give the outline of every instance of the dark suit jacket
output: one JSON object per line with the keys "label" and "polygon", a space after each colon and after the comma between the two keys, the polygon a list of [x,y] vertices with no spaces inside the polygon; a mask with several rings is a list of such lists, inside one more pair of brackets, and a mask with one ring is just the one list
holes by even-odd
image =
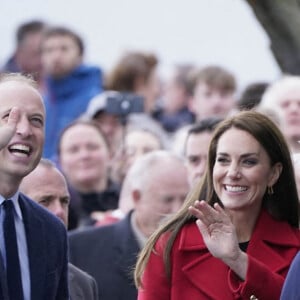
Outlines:
{"label": "dark suit jacket", "polygon": [[97,285],[95,279],[70,263],[69,263],[68,267],[69,283],[70,296],[71,300],[97,300],[98,298],[98,294]]}
{"label": "dark suit jacket", "polygon": [[[38,204],[22,194],[19,197],[19,202],[23,217],[27,241],[29,266],[30,270],[31,290],[31,300],[64,300],[69,299],[67,275],[68,254],[67,243],[67,236],[65,227],[61,221],[52,214]],[[2,288],[5,300],[7,296],[7,286],[4,284]],[[3,283],[2,276],[0,276],[1,283]]]}
{"label": "dark suit jacket", "polygon": [[104,300],[136,300],[137,294],[133,279],[133,268],[136,262],[136,258],[139,251],[139,247],[131,228],[130,222],[131,212],[126,217],[126,218],[114,224],[70,233],[69,237],[70,253],[70,261],[74,264],[94,277],[98,285],[100,291],[99,295],[99,299]]}

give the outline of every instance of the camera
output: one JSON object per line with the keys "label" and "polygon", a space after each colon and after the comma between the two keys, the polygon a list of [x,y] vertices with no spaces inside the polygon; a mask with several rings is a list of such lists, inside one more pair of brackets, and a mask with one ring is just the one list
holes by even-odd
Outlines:
{"label": "camera", "polygon": [[108,97],[106,103],[106,107],[105,109],[108,113],[116,115],[120,117],[125,117],[131,113],[140,113],[144,111],[144,98],[133,93],[124,93],[118,92],[113,95]]}

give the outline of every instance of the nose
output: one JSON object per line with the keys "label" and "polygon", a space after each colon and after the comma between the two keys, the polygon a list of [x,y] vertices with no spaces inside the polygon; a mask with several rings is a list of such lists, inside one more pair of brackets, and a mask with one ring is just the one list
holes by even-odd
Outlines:
{"label": "nose", "polygon": [[205,158],[203,158],[200,163],[196,166],[195,165],[194,171],[195,177],[202,177],[205,171],[207,159]]}
{"label": "nose", "polygon": [[52,204],[51,211],[52,209],[53,214],[59,218],[64,221],[65,210],[64,209],[62,205],[58,199],[56,202],[55,200]]}
{"label": "nose", "polygon": [[27,137],[31,135],[32,133],[32,129],[29,121],[25,116],[21,117],[17,125],[16,132],[17,134],[22,136],[23,137]]}
{"label": "nose", "polygon": [[61,50],[58,48],[54,48],[53,50],[52,48],[51,56],[52,54],[52,59],[55,60],[60,57],[61,53]]}
{"label": "nose", "polygon": [[85,159],[89,157],[90,156],[90,152],[87,148],[83,147],[79,150],[78,154],[78,158],[81,159]]}
{"label": "nose", "polygon": [[210,100],[212,105],[213,104],[215,106],[219,106],[222,102],[223,100],[220,94],[218,93],[214,93],[211,98]]}
{"label": "nose", "polygon": [[229,168],[227,174],[229,177],[235,179],[239,179],[241,176],[240,170],[237,164],[233,163],[229,166]]}
{"label": "nose", "polygon": [[291,101],[289,106],[289,110],[294,112],[299,110],[299,102],[297,101]]}

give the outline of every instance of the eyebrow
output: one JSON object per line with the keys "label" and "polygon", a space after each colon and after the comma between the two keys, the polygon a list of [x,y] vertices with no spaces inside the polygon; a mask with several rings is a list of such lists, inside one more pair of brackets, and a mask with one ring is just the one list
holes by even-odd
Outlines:
{"label": "eyebrow", "polygon": [[[242,159],[243,158],[251,156],[259,156],[259,153],[257,152],[249,152],[251,153],[246,153],[241,155]],[[228,156],[230,155],[224,152],[218,152],[217,155]]]}
{"label": "eyebrow", "polygon": [[192,154],[185,156],[188,158],[192,158],[204,156],[201,154]]}
{"label": "eyebrow", "polygon": [[31,114],[33,115],[30,116],[38,116],[42,118],[43,119],[45,119],[45,115],[40,113],[35,113],[37,112]]}

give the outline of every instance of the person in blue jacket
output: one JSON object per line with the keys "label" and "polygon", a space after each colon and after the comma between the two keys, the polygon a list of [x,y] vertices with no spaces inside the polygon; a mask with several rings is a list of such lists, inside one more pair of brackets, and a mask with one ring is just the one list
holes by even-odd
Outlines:
{"label": "person in blue jacket", "polygon": [[44,90],[43,96],[47,115],[45,138],[45,143],[43,156],[47,158],[54,159],[58,137],[63,128],[82,114],[86,109],[90,99],[102,91],[102,74],[101,69],[97,66],[91,66],[83,63],[84,45],[83,41],[79,35],[68,28],[62,27],[51,27],[46,30],[42,42],[42,64],[45,75]]}

